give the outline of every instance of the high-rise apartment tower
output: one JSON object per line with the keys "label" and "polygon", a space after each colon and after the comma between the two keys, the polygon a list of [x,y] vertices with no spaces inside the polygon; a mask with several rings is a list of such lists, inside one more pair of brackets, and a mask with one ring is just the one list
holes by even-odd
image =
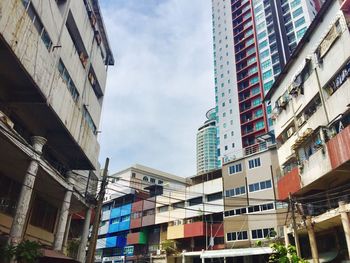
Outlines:
{"label": "high-rise apartment tower", "polygon": [[271,105],[261,103],[264,96],[290,56],[317,12],[321,4],[321,0],[212,0],[213,38],[215,78],[215,87],[218,139],[218,159],[225,162],[243,156],[245,147],[257,144],[256,138],[271,130],[272,123],[270,119]]}
{"label": "high-rise apartment tower", "polygon": [[209,110],[206,115],[207,119],[202,126],[198,129],[197,136],[197,174],[201,174],[215,169],[218,167],[217,160],[217,147],[216,116],[216,112],[214,107],[213,109]]}

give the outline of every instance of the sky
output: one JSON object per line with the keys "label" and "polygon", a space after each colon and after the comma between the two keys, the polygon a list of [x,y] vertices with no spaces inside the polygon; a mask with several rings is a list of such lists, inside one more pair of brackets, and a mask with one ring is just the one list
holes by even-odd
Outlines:
{"label": "sky", "polygon": [[211,0],[100,0],[104,20],[115,60],[115,66],[109,68],[101,122],[99,139],[101,147],[100,160],[102,167],[106,156],[110,158],[109,172],[113,173],[127,168],[136,163],[144,165],[166,172],[185,177],[195,175],[196,171],[196,131],[204,123],[206,111],[215,106],[211,8]]}

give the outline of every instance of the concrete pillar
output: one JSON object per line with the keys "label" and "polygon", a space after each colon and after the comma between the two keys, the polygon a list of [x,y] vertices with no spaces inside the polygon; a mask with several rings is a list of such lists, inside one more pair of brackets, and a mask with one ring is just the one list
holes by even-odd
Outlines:
{"label": "concrete pillar", "polygon": [[288,235],[288,227],[286,226],[284,226],[284,232],[283,230],[284,233],[284,237],[285,245],[287,248],[290,244],[290,243]]}
{"label": "concrete pillar", "polygon": [[83,229],[83,232],[81,238],[78,252],[77,259],[80,262],[85,262],[86,253],[86,249],[88,238],[90,225],[91,219],[92,209],[90,208],[89,207],[86,211]]}
{"label": "concrete pillar", "polygon": [[185,251],[184,249],[182,252],[182,263],[185,263],[186,262],[185,257],[185,253],[184,255]]}
{"label": "concrete pillar", "polygon": [[28,216],[29,206],[31,199],[36,177],[38,171],[40,155],[42,154],[42,149],[45,144],[47,140],[44,138],[39,136],[35,136],[31,138],[33,147],[37,154],[37,155],[32,158],[26,172],[17,205],[16,212],[14,216],[10,232],[9,237],[8,243],[16,245],[22,241],[23,233],[26,220]]}
{"label": "concrete pillar", "polygon": [[63,242],[63,250],[66,251],[67,245],[69,234],[70,226],[71,224],[72,214],[69,214],[68,216],[66,228]]}
{"label": "concrete pillar", "polygon": [[73,188],[71,184],[71,180],[69,174],[68,176],[68,180],[70,183],[70,185],[68,189],[66,189],[59,216],[57,229],[56,232],[53,246],[54,250],[60,251],[62,250],[65,233],[67,223],[68,219],[69,211],[71,200]]}
{"label": "concrete pillar", "polygon": [[347,211],[346,210],[346,206],[345,208],[346,203],[344,201],[340,201],[339,204],[339,210],[341,217],[342,224],[346,240],[347,245],[347,249],[349,258],[350,258],[350,223]]}
{"label": "concrete pillar", "polygon": [[310,216],[308,216],[306,220],[306,223],[308,234],[310,245],[311,251],[312,253],[313,263],[319,263],[319,257],[318,253],[317,244],[316,240],[313,226],[312,221]]}

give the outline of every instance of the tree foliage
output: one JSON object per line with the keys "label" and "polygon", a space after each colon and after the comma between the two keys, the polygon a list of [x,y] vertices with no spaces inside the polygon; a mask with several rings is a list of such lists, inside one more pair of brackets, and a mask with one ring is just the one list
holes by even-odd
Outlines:
{"label": "tree foliage", "polygon": [[12,260],[12,259],[16,259],[18,263],[33,263],[37,262],[37,260],[42,254],[40,248],[41,250],[41,244],[35,241],[33,241],[25,240],[18,244],[19,245],[14,245],[10,244],[3,247],[2,246],[0,254],[2,258],[2,259],[8,262]]}
{"label": "tree foliage", "polygon": [[273,253],[269,258],[269,263],[305,263],[309,262],[305,260],[298,257],[296,252],[296,248],[292,245],[288,245],[288,247],[281,243],[273,243],[269,246],[273,249]]}
{"label": "tree foliage", "polygon": [[162,250],[168,255],[177,254],[178,250],[177,252],[176,245],[176,241],[172,240],[164,240],[163,242],[162,240],[161,246]]}

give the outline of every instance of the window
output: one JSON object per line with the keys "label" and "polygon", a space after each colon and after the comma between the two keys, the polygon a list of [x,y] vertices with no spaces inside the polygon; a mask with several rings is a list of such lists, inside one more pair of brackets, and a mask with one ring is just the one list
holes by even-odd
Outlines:
{"label": "window", "polygon": [[258,98],[254,99],[252,103],[254,108],[256,106],[257,106],[261,104],[261,98]]}
{"label": "window", "polygon": [[158,180],[158,184],[161,185],[163,184],[163,181],[162,180]]}
{"label": "window", "polygon": [[111,220],[111,224],[115,224],[120,223],[120,218],[115,218]]}
{"label": "window", "polygon": [[244,195],[246,192],[245,186],[240,186],[242,187],[238,187],[231,189],[225,191],[225,196],[227,197],[231,197],[240,195]]}
{"label": "window", "polygon": [[261,117],[263,114],[263,110],[261,109],[257,109],[259,110],[256,110],[254,114],[255,118]]}
{"label": "window", "polygon": [[181,201],[181,202],[174,203],[173,206],[175,208],[184,208],[185,206],[185,201]]}
{"label": "window", "polygon": [[267,34],[266,31],[264,31],[258,34],[258,40],[260,40],[266,37]]}
{"label": "window", "polygon": [[255,84],[259,82],[259,78],[258,77],[254,77],[249,80],[249,81],[251,85]]}
{"label": "window", "polygon": [[307,27],[304,27],[304,28],[298,31],[297,34],[297,38],[302,38],[305,33],[307,29]]}
{"label": "window", "polygon": [[293,8],[300,4],[301,0],[295,0],[290,3],[291,7],[292,8]]}
{"label": "window", "polygon": [[272,185],[271,180],[266,180],[268,181],[264,181],[252,184],[249,184],[248,189],[249,187],[249,192],[253,192],[261,190],[263,190],[267,189],[272,188]]}
{"label": "window", "polygon": [[[22,0],[22,2],[26,9],[27,13],[31,20],[39,35],[45,46],[48,50],[50,50],[52,46],[52,42],[50,37],[38,15],[32,3],[27,0]],[[29,7],[28,5],[29,2]]]}
{"label": "window", "polygon": [[195,205],[202,204],[203,202],[203,198],[201,197],[196,197],[198,198],[193,198],[189,200],[189,206],[193,206]]}
{"label": "window", "polygon": [[222,192],[218,192],[216,193],[215,193],[207,195],[207,201],[209,202],[222,199]]}
{"label": "window", "polygon": [[260,129],[264,128],[264,121],[259,121],[255,123],[255,128],[256,130],[260,130]]}
{"label": "window", "polygon": [[89,127],[93,132],[95,134],[97,133],[97,129],[92,118],[85,105],[83,107],[83,116]]}
{"label": "window", "polygon": [[248,235],[247,231],[241,231],[239,232],[233,232],[227,233],[227,241],[246,240],[248,239]]}
{"label": "window", "polygon": [[265,40],[259,44],[259,49],[261,49],[267,46],[268,46],[268,44],[267,40]]}
{"label": "window", "polygon": [[261,166],[260,158],[254,158],[256,159],[249,160],[248,163],[249,169],[250,169]]}
{"label": "window", "polygon": [[242,164],[240,163],[238,164],[234,164],[236,165],[229,166],[229,174],[234,174],[242,171]]}
{"label": "window", "polygon": [[79,94],[77,89],[71,77],[61,59],[60,58],[58,66],[58,70],[63,80],[66,82],[67,86],[68,89],[74,101],[77,102],[79,97]]}
{"label": "window", "polygon": [[264,84],[264,90],[267,91],[271,88],[274,82],[275,81],[271,80],[267,82]]}
{"label": "window", "polygon": [[275,233],[274,228],[265,228],[263,229],[259,229],[253,230],[251,231],[252,235],[252,239],[261,239],[270,237],[274,237],[276,235],[276,231]]}
{"label": "window", "polygon": [[264,70],[270,67],[271,65],[271,60],[269,59],[261,63],[262,70]]}
{"label": "window", "polygon": [[271,77],[272,77],[272,70],[269,70],[263,73],[263,80],[265,80]]}
{"label": "window", "polygon": [[156,179],[154,178],[150,178],[150,182],[153,183],[157,182],[156,181]]}
{"label": "window", "polygon": [[302,7],[300,7],[294,11],[293,14],[293,18],[297,17],[298,16],[303,13],[303,11]]}
{"label": "window", "polygon": [[149,180],[147,176],[144,176],[143,179],[143,181],[148,182]]}
{"label": "window", "polygon": [[167,212],[169,210],[169,206],[167,205],[168,206],[164,206],[157,208],[159,209],[159,213],[163,212]]}
{"label": "window", "polygon": [[295,21],[295,27],[298,27],[304,24],[305,24],[305,18],[303,17]]}
{"label": "window", "polygon": [[262,59],[269,56],[269,50],[268,49],[260,53],[260,58]]}

